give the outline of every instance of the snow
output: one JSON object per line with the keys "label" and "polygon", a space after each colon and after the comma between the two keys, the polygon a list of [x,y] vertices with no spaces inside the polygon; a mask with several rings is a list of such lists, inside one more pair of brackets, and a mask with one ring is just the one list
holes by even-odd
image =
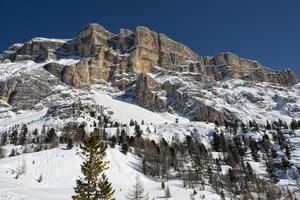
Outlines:
{"label": "snow", "polygon": [[37,111],[21,111],[18,113],[10,112],[10,117],[5,118],[1,119],[0,117],[0,131],[3,130],[7,129],[10,126],[12,126],[16,124],[20,124],[25,123],[25,124],[42,119],[45,114],[47,113],[47,109],[45,107],[44,109]]}
{"label": "snow", "polygon": [[[298,110],[294,108],[299,108],[300,102],[299,90],[296,86],[293,91],[283,87],[273,85],[269,83],[251,83],[240,80],[230,80],[219,82],[219,84],[228,86],[228,88],[221,88],[215,87],[215,94],[209,91],[205,91],[208,100],[206,101],[208,105],[213,105],[216,109],[220,110],[225,109],[229,110],[234,113],[246,122],[246,121],[255,119],[257,122],[264,123],[268,120],[270,121],[275,120],[282,119],[283,121],[290,122],[293,118],[300,119],[300,112],[291,112],[291,110]],[[252,102],[243,95],[247,94],[256,98],[257,98],[257,102]],[[290,99],[293,97],[296,103],[287,103],[282,101],[282,99]],[[280,97],[280,101],[276,101],[274,98],[276,95]],[[233,99],[233,103],[229,102],[228,99],[229,98]]]}
{"label": "snow", "polygon": [[33,61],[29,60],[14,62],[4,63],[0,63],[0,81],[3,80],[5,80],[12,76],[17,76],[26,73],[31,73],[31,72],[40,68],[46,64],[51,62],[55,62],[59,64],[65,65],[69,65],[78,63],[80,60],[81,59],[67,58],[69,59],[64,58],[66,59],[54,60],[49,60],[45,62],[41,63],[37,63]]}
{"label": "snow", "polygon": [[56,39],[48,38],[40,37],[36,37],[31,40],[29,41],[32,42],[54,42],[65,43],[72,40],[73,39]]}
{"label": "snow", "polygon": [[[64,150],[62,147],[35,153],[30,153],[18,156],[6,158],[0,160],[0,199],[9,200],[13,199],[32,200],[62,200],[69,199],[73,193],[73,189],[77,177],[81,175],[80,168],[81,161],[76,154],[76,150]],[[109,160],[109,169],[106,173],[112,183],[115,190],[115,197],[119,200],[125,200],[127,195],[133,184],[137,175],[140,176],[145,188],[149,195],[150,199],[155,198],[164,198],[164,190],[161,189],[161,181],[144,176],[139,168],[140,160],[130,153],[126,155],[122,154],[117,148],[113,149],[108,148],[106,160]],[[177,179],[173,179],[165,184],[169,186],[172,196],[170,199],[178,200],[189,199],[192,189],[184,189],[182,181]],[[197,193],[198,198],[203,195],[208,199],[214,200],[220,199],[218,195],[214,194],[210,187],[206,187],[206,189]],[[24,174],[20,175],[18,179],[14,178],[16,174],[12,174],[12,170],[17,170],[22,162],[26,163],[26,169]],[[40,183],[36,181],[42,174],[42,180]]]}
{"label": "snow", "polygon": [[168,113],[167,112],[159,113],[152,112],[137,105],[130,103],[125,102],[114,98],[109,95],[104,93],[100,91],[95,91],[95,90],[91,92],[94,93],[93,99],[94,98],[97,104],[102,105],[106,107],[108,107],[113,111],[112,118],[113,119],[119,121],[123,123],[129,123],[131,118],[132,119],[140,122],[144,119],[145,123],[151,124],[149,123],[158,124],[162,124],[166,122],[175,122],[176,118],[177,118],[182,122],[189,122],[189,120],[180,116]]}

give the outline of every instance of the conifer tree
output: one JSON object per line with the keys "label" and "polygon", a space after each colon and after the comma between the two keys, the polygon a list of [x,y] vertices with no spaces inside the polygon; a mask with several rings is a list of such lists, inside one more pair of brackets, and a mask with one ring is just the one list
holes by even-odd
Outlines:
{"label": "conifer tree", "polygon": [[3,151],[0,143],[0,160],[3,156],[3,152],[1,151]]}
{"label": "conifer tree", "polygon": [[13,131],[10,137],[10,143],[13,144],[17,145],[18,139],[18,131],[17,130],[13,130]]}
{"label": "conifer tree", "polygon": [[134,126],[134,122],[131,118],[129,125],[130,126]]}
{"label": "conifer tree", "polygon": [[19,145],[24,145],[25,144],[27,139],[28,129],[26,125],[27,124],[23,124],[22,129],[20,133],[19,140]]}
{"label": "conifer tree", "polygon": [[114,196],[114,191],[111,185],[103,172],[108,168],[107,163],[104,159],[106,155],[106,147],[102,140],[101,142],[100,136],[94,133],[92,133],[84,140],[83,145],[80,146],[80,150],[78,153],[83,160],[83,164],[81,165],[81,169],[83,177],[77,180],[77,184],[75,188],[75,194],[72,198],[75,200],[115,200]]}
{"label": "conifer tree", "polygon": [[72,149],[73,147],[73,141],[70,137],[67,142],[67,149]]}
{"label": "conifer tree", "polygon": [[121,146],[121,152],[126,155],[129,149],[129,146],[127,142],[123,142]]}
{"label": "conifer tree", "polygon": [[141,137],[142,136],[142,132],[143,132],[139,125],[137,123],[135,126],[135,136],[137,137]]}

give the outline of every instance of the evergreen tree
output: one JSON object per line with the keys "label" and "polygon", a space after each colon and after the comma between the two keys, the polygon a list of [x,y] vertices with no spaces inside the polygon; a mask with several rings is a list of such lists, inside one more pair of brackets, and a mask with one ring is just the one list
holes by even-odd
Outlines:
{"label": "evergreen tree", "polygon": [[1,134],[0,145],[2,145],[2,146],[6,144],[7,142],[7,137],[8,137],[6,132],[5,132]]}
{"label": "evergreen tree", "polygon": [[10,143],[13,144],[17,145],[18,139],[18,131],[17,130],[13,130],[13,131],[10,137]]}
{"label": "evergreen tree", "polygon": [[123,142],[121,146],[121,152],[126,155],[129,149],[129,146],[127,142]]}
{"label": "evergreen tree", "polygon": [[33,136],[37,136],[38,134],[38,129],[35,129],[32,133]]}
{"label": "evergreen tree", "polygon": [[11,154],[10,152],[9,157],[17,156],[16,155],[16,153],[14,148],[11,150]]}
{"label": "evergreen tree", "polygon": [[143,131],[142,130],[138,124],[136,124],[135,127],[135,136],[137,137],[141,137]]}
{"label": "evergreen tree", "polygon": [[111,148],[115,148],[116,142],[117,141],[115,135],[113,135],[110,139],[111,141],[111,145],[110,143]]}
{"label": "evergreen tree", "polygon": [[92,133],[84,140],[83,145],[80,146],[80,150],[78,153],[83,160],[83,164],[81,165],[81,169],[83,177],[77,180],[77,184],[75,188],[75,194],[72,198],[75,200],[114,200],[115,198],[113,197],[114,191],[111,186],[111,185],[104,174],[104,172],[107,168],[107,162],[103,161],[106,155],[106,147],[102,140],[101,142],[100,136],[94,133]]}
{"label": "evergreen tree", "polygon": [[27,124],[23,124],[22,129],[20,133],[19,140],[19,145],[24,145],[26,143],[27,139],[28,129],[26,125]]}
{"label": "evergreen tree", "polygon": [[54,142],[57,136],[54,128],[50,128],[50,129],[51,130],[47,131],[45,139],[45,143],[49,143]]}
{"label": "evergreen tree", "polygon": [[73,147],[73,140],[69,138],[67,142],[67,149],[72,149]]}
{"label": "evergreen tree", "polygon": [[162,181],[161,186],[162,189],[165,189],[165,185],[164,181]]}
{"label": "evergreen tree", "polygon": [[256,142],[257,141],[251,140],[250,143],[249,147],[250,146],[251,153],[253,158],[255,162],[259,162],[258,146]]}
{"label": "evergreen tree", "polygon": [[3,156],[2,148],[0,144],[0,158],[4,157]]}
{"label": "evergreen tree", "polygon": [[288,160],[292,159],[291,158],[291,151],[289,145],[286,145],[286,155]]}
{"label": "evergreen tree", "polygon": [[98,186],[99,186],[99,189],[100,187],[102,191],[102,195],[101,199],[106,200],[112,200],[114,199],[113,195],[114,197],[114,191],[111,184],[105,174],[103,173],[101,176],[101,178],[100,182]]}
{"label": "evergreen tree", "polygon": [[143,158],[142,163],[143,172],[146,176],[147,171],[147,167],[146,160],[147,159]]}
{"label": "evergreen tree", "polygon": [[134,122],[131,118],[129,125],[130,126],[134,126]]}

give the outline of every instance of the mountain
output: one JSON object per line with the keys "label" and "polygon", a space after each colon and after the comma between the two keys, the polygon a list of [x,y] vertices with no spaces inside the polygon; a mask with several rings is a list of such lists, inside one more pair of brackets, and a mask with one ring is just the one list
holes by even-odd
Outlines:
{"label": "mountain", "polygon": [[[77,88],[84,88],[98,83],[110,85],[115,90],[125,93],[119,98],[127,98],[141,106],[153,111],[164,112],[164,111],[175,112],[192,120],[198,120],[222,123],[226,120],[234,120],[244,116],[248,116],[249,112],[259,119],[264,119],[271,111],[286,118],[299,118],[298,80],[295,74],[290,70],[279,71],[264,67],[257,62],[240,58],[231,53],[221,53],[213,57],[205,57],[198,55],[187,47],[170,39],[166,35],[154,32],[145,27],[139,26],[134,32],[126,29],[121,29],[119,34],[113,34],[98,24],[90,24],[79,32],[74,39],[65,40],[57,39],[35,38],[24,44],[15,44],[1,55],[1,65],[0,98],[14,108],[22,110],[35,108],[37,103],[56,93],[54,88],[60,85],[68,85]],[[246,101],[244,105],[240,108],[241,101]],[[249,107],[254,107],[253,111],[248,111]]]}
{"label": "mountain", "polygon": [[[173,195],[170,199],[259,199],[292,199],[290,196],[299,197],[300,169],[300,131],[300,84],[295,74],[289,69],[279,71],[263,66],[259,62],[241,58],[232,53],[221,53],[212,57],[198,55],[186,46],[175,41],[163,34],[152,31],[146,27],[140,26],[135,30],[121,29],[118,34],[111,33],[99,24],[94,23],[86,26],[72,39],[35,38],[23,44],[14,44],[0,55],[0,156],[5,157],[0,160],[0,199],[65,199],[72,196],[81,161],[75,154],[78,146],[90,132],[98,132],[108,145],[109,177],[116,192],[117,199],[126,199],[126,195],[134,180],[134,175],[140,175],[150,198],[164,198],[164,190],[160,190],[161,182],[167,182]],[[67,150],[66,143],[73,141],[76,147]],[[129,147],[129,151],[124,153],[124,145]],[[43,180],[38,182],[39,176],[43,176]],[[26,165],[26,170],[19,171]]]}

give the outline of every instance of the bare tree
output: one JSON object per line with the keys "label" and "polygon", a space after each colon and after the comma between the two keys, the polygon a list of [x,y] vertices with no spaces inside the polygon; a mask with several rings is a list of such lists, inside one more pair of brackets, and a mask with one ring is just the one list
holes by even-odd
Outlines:
{"label": "bare tree", "polygon": [[149,199],[148,194],[149,193],[145,193],[145,191],[142,181],[141,181],[139,176],[136,176],[136,180],[133,186],[133,189],[129,191],[128,195],[125,197],[129,200],[147,200]]}
{"label": "bare tree", "polygon": [[16,170],[15,170],[18,175],[22,175],[26,173],[27,168],[25,159],[21,159],[23,160],[19,160],[17,165]]}
{"label": "bare tree", "polygon": [[172,198],[171,197],[171,193],[168,185],[167,188],[165,190],[165,195],[166,199]]}

